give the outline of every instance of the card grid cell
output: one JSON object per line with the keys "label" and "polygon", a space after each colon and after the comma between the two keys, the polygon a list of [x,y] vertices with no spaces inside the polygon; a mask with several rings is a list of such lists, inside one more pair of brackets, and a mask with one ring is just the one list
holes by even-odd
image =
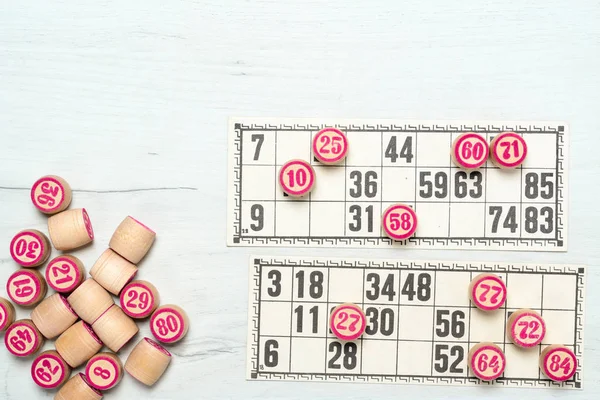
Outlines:
{"label": "card grid cell", "polygon": [[[295,150],[286,147],[280,138],[300,135],[307,140],[300,153],[315,166],[322,165],[312,157],[310,137],[326,124],[283,123],[275,125],[266,125],[259,122],[242,122],[233,125],[230,136],[231,153],[228,245],[269,245],[399,247],[472,248],[565,251],[566,203],[566,176],[563,170],[567,154],[564,125],[542,124],[434,125],[382,124],[335,124],[346,132],[352,145],[352,135],[359,134],[365,146],[353,148],[343,163],[325,168],[344,170],[344,196],[317,200],[313,192],[305,198],[295,199],[283,196],[276,180],[279,164],[283,163],[279,151],[291,156]],[[513,171],[501,171],[489,162],[478,171],[482,175],[483,196],[474,197],[472,175],[453,166],[449,152],[453,135],[465,131],[475,131],[489,138],[505,129],[536,140],[547,151],[552,150],[555,155],[553,168],[538,154],[534,160],[538,165],[526,164]],[[415,236],[407,241],[395,242],[384,236],[379,226],[382,213],[387,206],[405,200],[392,194],[412,189],[403,182],[391,183],[390,177],[407,176],[391,174],[391,170],[414,170],[412,205],[423,218]],[[410,138],[410,161],[403,165],[395,165],[388,156],[385,140]],[[348,195],[356,183],[348,177],[355,171],[362,180],[362,191],[367,190],[362,173],[373,172],[376,193],[372,198],[363,192],[355,196]],[[343,205],[343,230],[336,226],[326,229],[327,221],[322,220],[338,204]],[[515,172],[519,174],[513,189],[490,185],[493,180],[509,184]],[[395,144],[393,156],[402,160],[401,140]],[[524,188],[537,192],[543,188],[545,197],[525,195]],[[271,145],[260,149],[255,139],[258,135]],[[261,168],[271,168],[275,176],[272,181]],[[514,200],[506,200],[514,190],[518,190]],[[466,190],[470,193],[457,198],[457,192]],[[273,163],[260,162],[261,157],[268,157]],[[260,187],[273,188],[272,192],[261,191]],[[313,204],[326,203],[316,211]],[[431,146],[421,145],[424,137]],[[524,178],[530,174],[533,184]],[[317,174],[317,192],[321,175]],[[267,154],[271,147],[275,149],[274,154]],[[352,225],[355,221],[362,222],[362,226]],[[361,155],[360,151],[368,151],[370,155]],[[353,154],[358,158],[350,164]],[[430,159],[420,160],[424,154]],[[490,199],[490,191],[497,193]]]}
{"label": "card grid cell", "polygon": [[[428,263],[368,260],[344,260],[277,258],[255,258],[251,264],[251,272],[248,355],[249,379],[338,380],[338,377],[355,382],[356,377],[361,377],[360,381],[399,383],[465,384],[470,385],[484,384],[470,375],[467,360],[468,349],[480,340],[472,340],[473,306],[464,304],[463,300],[449,304],[449,292],[445,289],[443,299],[438,297],[441,284],[450,284],[455,273],[469,272],[466,276],[470,279],[481,271],[492,271],[502,275],[510,291],[511,283],[510,276],[537,277],[542,281],[539,293],[540,304],[530,307],[543,315],[548,309],[543,302],[545,298],[546,277],[554,277],[548,295],[552,295],[556,287],[562,287],[570,281],[574,286],[565,288],[560,300],[553,299],[554,310],[573,316],[573,325],[566,332],[573,330],[573,348],[578,357],[579,363],[575,377],[565,383],[552,382],[538,371],[536,379],[529,377],[502,376],[493,385],[510,386],[580,388],[583,351],[582,345],[583,335],[584,268],[565,266],[494,265],[433,262]],[[398,313],[392,325],[396,333],[390,338],[377,336],[377,331],[364,335],[357,343],[360,347],[358,370],[354,367],[337,371],[328,369],[330,343],[337,341],[329,332],[329,326],[325,326],[323,335],[298,336],[294,332],[294,308],[298,303],[325,304],[328,318],[331,307],[340,303],[342,297],[352,292],[338,290],[341,282],[334,283],[337,287],[335,302],[331,297],[332,269],[338,278],[358,275],[351,273],[353,269],[360,269],[361,283],[350,287],[362,290],[361,298],[354,301],[366,311],[370,307],[381,310],[388,309],[395,315],[393,308],[397,307]],[[404,288],[411,273],[414,286],[409,285],[406,294],[421,290],[427,285],[417,286],[421,279],[417,274],[426,274],[430,276],[431,293],[429,297],[422,296],[417,307],[423,309],[432,309],[431,332],[425,337],[409,339],[403,333],[402,307],[416,306],[408,295],[404,304]],[[410,343],[429,343],[432,351],[428,374],[408,374],[399,372],[400,358],[399,344],[404,341]],[[323,370],[294,372],[294,338],[300,338],[306,345],[307,339],[325,342]],[[262,323],[263,303],[289,304],[289,336],[277,336],[266,331],[264,339],[261,330]],[[289,341],[286,368],[269,370],[261,363],[267,360],[265,351],[260,347],[272,338]],[[284,288],[282,277],[289,277],[291,284],[286,286],[292,292],[283,295],[290,300],[269,300],[262,297],[263,269],[280,272],[273,275]],[[394,276],[392,300],[386,300],[379,293],[376,299],[367,298],[367,269],[370,274],[379,274],[382,285],[384,276]],[[441,309],[449,316],[458,311],[468,315],[464,332],[460,336],[446,333],[455,329],[450,321],[443,335],[435,330],[444,325],[438,325],[436,309]],[[322,282],[323,293],[317,298],[311,294],[312,301],[306,300],[310,271],[322,271],[328,282]],[[373,351],[380,351],[379,364],[391,365],[382,349],[392,352],[392,345],[397,351],[391,360],[395,365],[385,373],[373,373]],[[506,303],[499,312],[504,315],[502,341],[490,340],[501,346],[510,359],[512,353],[507,353],[506,321],[511,311]],[[448,357],[438,372],[436,368],[436,343],[440,345],[442,357]],[[296,285],[298,271],[304,271],[304,281],[297,281],[303,288],[302,297]],[[452,274],[439,281],[438,274],[441,270]],[[376,318],[372,325],[381,328],[384,323]],[[365,357],[366,342],[371,343],[369,356]],[[569,296],[564,293],[572,293],[573,306],[568,305]],[[348,355],[342,351],[338,356],[339,362]],[[368,372],[364,370],[367,360],[371,360]],[[302,353],[299,357],[310,358],[310,354]],[[537,357],[530,368],[537,368]],[[456,354],[460,354],[460,362],[452,357]],[[320,356],[308,364],[319,363]],[[272,326],[272,321],[264,321],[265,326]],[[319,323],[329,320],[320,316]],[[541,353],[541,346],[537,346],[537,355]],[[372,323],[367,316],[367,327]],[[461,347],[461,351],[453,352]]]}

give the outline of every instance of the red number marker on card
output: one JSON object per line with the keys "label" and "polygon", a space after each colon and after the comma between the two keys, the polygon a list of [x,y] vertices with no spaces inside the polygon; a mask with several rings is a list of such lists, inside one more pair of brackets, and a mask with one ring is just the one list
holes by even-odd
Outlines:
{"label": "red number marker on card", "polygon": [[338,306],[332,311],[329,323],[331,331],[338,339],[350,341],[359,338],[364,332],[366,328],[366,317],[361,308],[354,304],[343,304]]}
{"label": "red number marker on card", "polygon": [[291,196],[299,197],[309,193],[312,189],[315,182],[315,172],[311,165],[302,160],[292,160],[284,164],[281,169],[279,175],[279,182],[284,192]]}
{"label": "red number marker on card", "polygon": [[492,141],[490,147],[490,154],[495,164],[502,168],[515,168],[523,163],[527,155],[527,145],[524,139],[520,136],[513,132],[505,132],[495,137]]}
{"label": "red number marker on card", "polygon": [[513,312],[507,322],[507,332],[509,337],[514,344],[521,347],[528,348],[533,347],[541,343],[546,333],[546,326],[542,317],[536,312],[527,309],[524,309]]}
{"label": "red number marker on card", "polygon": [[188,324],[187,317],[181,308],[169,305],[159,307],[157,310],[152,316],[150,322],[150,329],[155,338],[161,342],[166,343],[173,343],[179,341],[184,337],[188,329]]}
{"label": "red number marker on card", "polygon": [[383,228],[386,235],[395,240],[404,240],[414,235],[417,227],[417,216],[413,209],[406,205],[402,204],[398,204],[389,207],[383,214],[382,223]]}
{"label": "red number marker on card", "polygon": [[122,364],[116,355],[109,353],[101,353],[92,357],[88,362],[86,366],[85,373],[89,384],[93,387],[99,390],[107,390],[112,388],[118,384],[122,377]]}
{"label": "red number marker on card", "polygon": [[334,164],[343,160],[346,156],[349,148],[347,139],[345,134],[339,130],[334,128],[325,128],[316,134],[313,140],[313,154],[322,164]]}
{"label": "red number marker on card", "polygon": [[67,182],[61,178],[56,176],[44,176],[36,181],[33,185],[30,194],[33,205],[42,212],[48,214],[52,214],[60,212],[67,208],[70,203],[72,198],[71,189]]}
{"label": "red number marker on card", "polygon": [[555,381],[559,381],[560,382],[568,380],[574,376],[578,365],[576,355],[568,348],[562,345],[551,345],[543,350],[540,356],[540,367],[546,376]]}
{"label": "red number marker on card", "polygon": [[42,299],[46,291],[46,284],[41,275],[36,271],[26,270],[22,269],[14,273],[9,277],[6,288],[8,294],[11,300],[18,305],[27,306],[33,305]]}
{"label": "red number marker on card", "polygon": [[10,244],[10,252],[13,259],[20,265],[24,267],[33,267],[41,265],[48,257],[50,252],[48,239],[40,232],[36,230],[25,230],[18,233],[12,240]]}
{"label": "red number marker on card", "polygon": [[133,318],[145,318],[151,315],[158,305],[158,302],[156,289],[147,282],[141,281],[134,281],[127,285],[122,291],[120,295],[120,301],[121,307],[126,314]]}
{"label": "red number marker on card", "polygon": [[43,343],[43,338],[33,323],[29,320],[20,320],[11,325],[6,332],[4,340],[5,340],[5,345],[9,352],[18,357],[26,357],[36,352]]}
{"label": "red number marker on card", "polygon": [[505,303],[507,296],[507,289],[505,284],[497,275],[484,273],[476,276],[471,282],[469,289],[469,295],[471,300],[475,306],[482,310],[487,311],[495,310],[501,307]]}
{"label": "red number marker on card", "polygon": [[506,359],[504,354],[499,347],[491,343],[481,343],[472,347],[469,353],[470,364],[470,368],[475,375],[481,380],[490,381],[495,380],[503,374],[506,364]]}
{"label": "red number marker on card", "polygon": [[478,168],[486,162],[489,154],[489,149],[486,139],[479,135],[474,133],[466,133],[459,136],[453,143],[452,156],[453,160],[459,167],[467,169],[473,169]]}
{"label": "red number marker on card", "polygon": [[83,267],[80,260],[73,256],[59,256],[49,262],[46,268],[45,277],[48,284],[51,288],[60,293],[68,293],[73,291],[80,285],[83,280]]}
{"label": "red number marker on card", "polygon": [[39,386],[46,389],[53,389],[62,385],[68,378],[70,374],[70,368],[57,352],[50,350],[41,354],[34,359],[31,369],[31,375],[34,382]]}

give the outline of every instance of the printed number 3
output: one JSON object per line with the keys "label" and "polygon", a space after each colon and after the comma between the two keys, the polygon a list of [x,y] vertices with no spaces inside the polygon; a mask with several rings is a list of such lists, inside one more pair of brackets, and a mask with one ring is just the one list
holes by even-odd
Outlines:
{"label": "printed number 3", "polygon": [[268,295],[272,297],[278,297],[281,293],[281,272],[277,270],[271,270],[268,274],[268,279],[272,279],[271,280],[272,287],[269,287],[267,291]]}

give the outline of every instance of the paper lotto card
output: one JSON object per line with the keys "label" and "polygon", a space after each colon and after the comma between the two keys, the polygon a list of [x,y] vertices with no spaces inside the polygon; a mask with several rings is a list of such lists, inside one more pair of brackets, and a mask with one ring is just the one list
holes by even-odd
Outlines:
{"label": "paper lotto card", "polygon": [[[251,258],[249,268],[249,308],[247,378],[251,380],[329,381],[338,382],[428,384],[573,389],[582,388],[583,375],[585,267],[572,265],[506,264],[502,263],[380,260],[375,259],[257,256]],[[360,337],[342,341],[331,329],[350,328],[357,321],[347,317],[334,320],[336,310],[347,303],[364,311],[364,332]],[[514,323],[519,338],[536,344],[528,348],[519,348],[507,334],[511,316],[523,311],[541,316],[544,324]],[[483,273],[493,278],[481,283],[476,300],[499,305],[492,310],[483,310],[480,303],[477,308],[469,294],[471,281],[477,282]],[[551,345],[564,345],[564,355],[553,354],[547,361],[547,374],[540,369],[540,356]],[[496,360],[491,356],[471,354],[470,350],[483,343],[496,349],[503,357]],[[482,381],[477,375],[496,374],[493,382]],[[494,298],[500,288],[506,289],[507,297]],[[559,382],[551,381],[546,374],[565,380]]]}
{"label": "paper lotto card", "polygon": [[[371,120],[257,119],[233,119],[229,125],[228,244],[232,246],[394,247],[544,251],[567,251],[567,203],[568,127],[561,123],[533,122],[457,122]],[[398,203],[415,211],[417,221],[403,221],[411,237],[405,240],[391,239],[382,225],[383,213]],[[497,146],[497,158],[487,157],[494,138],[509,131],[516,141],[503,140]],[[453,142],[467,132],[479,142],[465,142],[454,156]],[[462,164],[480,167],[468,169],[458,167],[455,156],[477,158],[479,162]],[[327,127],[329,134],[314,138]],[[515,163],[498,161],[503,155]]]}

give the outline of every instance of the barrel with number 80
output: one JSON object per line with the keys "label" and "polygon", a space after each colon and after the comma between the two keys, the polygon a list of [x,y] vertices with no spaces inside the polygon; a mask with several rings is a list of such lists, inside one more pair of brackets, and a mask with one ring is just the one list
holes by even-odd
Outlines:
{"label": "barrel with number 80", "polygon": [[175,305],[170,304],[159,307],[152,316],[150,322],[150,328],[152,333],[157,340],[164,343],[174,343],[183,339],[187,333],[189,326],[189,320],[187,315],[183,309]]}

